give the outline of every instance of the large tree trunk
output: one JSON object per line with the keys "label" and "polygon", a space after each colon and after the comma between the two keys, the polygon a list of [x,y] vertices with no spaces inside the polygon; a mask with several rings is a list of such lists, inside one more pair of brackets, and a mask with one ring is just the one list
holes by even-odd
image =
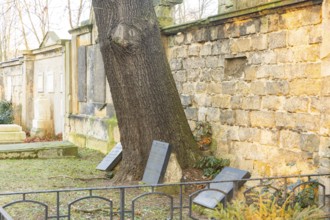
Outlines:
{"label": "large tree trunk", "polygon": [[180,166],[184,168],[191,166],[197,156],[197,145],[194,140],[185,116],[171,71],[162,45],[160,31],[151,0],[93,0],[93,6],[99,33],[99,42],[107,76],[110,86],[119,126],[123,148],[123,157],[120,173],[116,175],[117,181],[132,180],[138,180],[142,177],[153,139],[168,142],[172,147],[172,151],[176,153]]}

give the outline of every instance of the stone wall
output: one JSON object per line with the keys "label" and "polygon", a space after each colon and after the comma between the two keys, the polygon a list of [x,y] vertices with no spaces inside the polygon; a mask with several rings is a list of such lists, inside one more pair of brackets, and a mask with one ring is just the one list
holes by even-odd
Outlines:
{"label": "stone wall", "polygon": [[256,175],[264,176],[307,173],[314,173],[319,165],[319,148],[328,148],[327,140],[329,136],[329,113],[326,106],[329,106],[329,98],[324,97],[326,88],[322,79],[321,72],[320,47],[322,43],[322,23],[321,2],[303,2],[285,7],[279,6],[270,10],[256,11],[252,14],[239,16],[235,14],[230,18],[214,17],[208,21],[204,25],[171,27],[163,30],[168,40],[168,56],[173,73],[191,129],[195,129],[197,122],[206,121],[211,123],[213,131],[213,150],[217,156],[230,158],[233,166],[251,171]]}
{"label": "stone wall", "polygon": [[[96,149],[104,153],[108,153],[111,149],[119,141],[119,131],[116,118],[109,86],[105,75],[102,57],[96,40],[96,28],[92,28],[93,24],[87,24],[71,31],[72,36],[71,61],[72,71],[70,75],[70,81],[67,86],[70,90],[70,95],[71,99],[67,102],[68,114],[66,120],[65,133],[64,138],[81,147]],[[92,17],[91,22],[94,22]]]}
{"label": "stone wall", "polygon": [[10,62],[5,62],[0,64],[0,71],[2,84],[1,87],[1,99],[7,100],[12,102],[14,110],[14,123],[19,124],[21,124],[22,118],[22,105],[23,99],[22,101],[23,87],[23,76],[22,63],[22,59],[16,59],[18,60],[13,60]]}

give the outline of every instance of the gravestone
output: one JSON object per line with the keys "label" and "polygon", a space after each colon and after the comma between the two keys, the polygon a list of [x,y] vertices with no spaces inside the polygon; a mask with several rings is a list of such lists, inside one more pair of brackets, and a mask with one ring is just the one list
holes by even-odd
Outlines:
{"label": "gravestone", "polygon": [[105,72],[103,60],[101,52],[98,44],[93,47],[93,52],[92,50],[93,55],[93,59],[90,61],[94,63],[94,65],[89,64],[95,68],[91,71],[91,77],[92,77],[90,82],[91,84],[91,92],[92,90],[91,98],[94,103],[105,103],[106,99],[106,81],[107,83]]}
{"label": "gravestone", "polygon": [[109,171],[115,168],[115,166],[119,163],[122,158],[122,147],[121,143],[118,143],[109,153],[101,162],[97,167],[96,169],[105,171]]}
{"label": "gravestone", "polygon": [[78,101],[81,102],[86,102],[87,100],[87,72],[86,53],[86,47],[84,46],[80,46],[78,49],[78,91]]}
{"label": "gravestone", "polygon": [[159,184],[162,180],[164,176],[167,167],[171,152],[169,143],[162,142],[154,140],[152,144],[151,150],[149,156],[145,170],[142,181],[143,183],[152,185],[155,184]]}
{"label": "gravestone", "polygon": [[[212,191],[211,189],[215,189],[220,190],[226,193],[227,195],[227,199],[230,200],[233,196],[234,183],[232,182],[223,182],[221,183],[211,183],[210,185],[210,190],[208,191],[204,191],[197,195],[193,201],[193,202],[197,204],[208,208],[213,209],[217,206],[219,202],[224,202],[226,196],[222,193],[218,191]],[[242,170],[229,167],[225,167],[215,178],[213,181],[237,180],[250,178],[251,174],[247,171]],[[238,188],[242,186],[246,181],[241,181],[239,182],[238,183]]]}

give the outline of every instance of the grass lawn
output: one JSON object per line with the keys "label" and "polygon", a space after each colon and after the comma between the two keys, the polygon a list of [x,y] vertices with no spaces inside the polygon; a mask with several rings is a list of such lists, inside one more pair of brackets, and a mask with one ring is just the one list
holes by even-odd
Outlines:
{"label": "grass lawn", "polygon": [[24,191],[47,190],[53,189],[74,188],[94,187],[101,186],[106,186],[110,184],[110,180],[106,178],[105,172],[96,170],[96,167],[104,157],[103,154],[93,150],[87,149],[79,148],[79,156],[75,158],[47,159],[14,159],[0,160],[0,192],[19,192]]}

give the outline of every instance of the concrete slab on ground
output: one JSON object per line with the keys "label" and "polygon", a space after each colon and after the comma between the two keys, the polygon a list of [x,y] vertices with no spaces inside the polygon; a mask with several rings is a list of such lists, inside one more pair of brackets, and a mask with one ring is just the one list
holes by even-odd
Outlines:
{"label": "concrete slab on ground", "polygon": [[53,142],[38,142],[32,143],[10,144],[0,144],[0,159],[22,159],[43,158],[47,158],[70,157],[76,157],[78,154],[78,147],[70,142],[66,141],[55,141]]}

